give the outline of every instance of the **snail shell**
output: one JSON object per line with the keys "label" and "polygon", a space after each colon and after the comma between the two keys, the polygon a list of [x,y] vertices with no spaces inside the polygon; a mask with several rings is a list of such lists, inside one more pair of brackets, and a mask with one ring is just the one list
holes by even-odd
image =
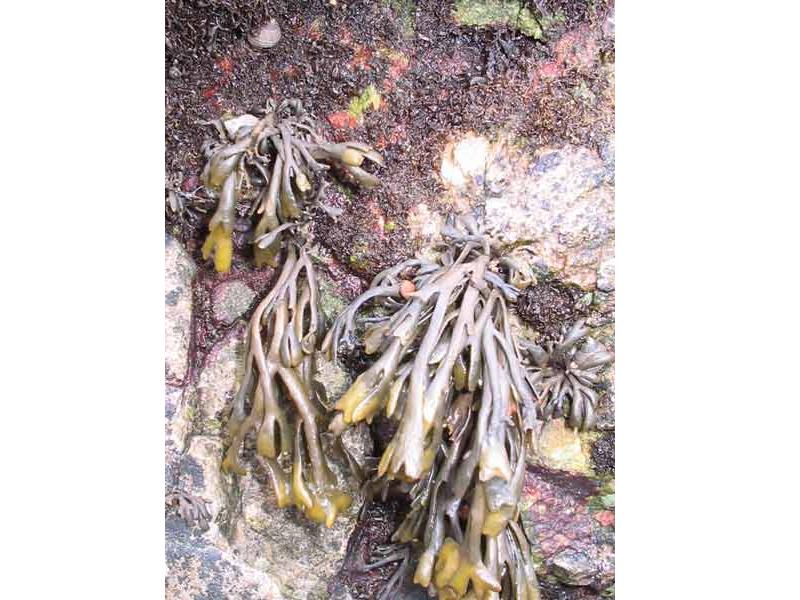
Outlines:
{"label": "snail shell", "polygon": [[267,49],[276,45],[279,41],[281,37],[281,31],[277,22],[273,18],[271,20],[252,31],[247,37],[248,43],[252,46],[259,49]]}
{"label": "snail shell", "polygon": [[409,298],[416,290],[415,284],[409,280],[401,280],[400,285],[400,295],[404,298]]}

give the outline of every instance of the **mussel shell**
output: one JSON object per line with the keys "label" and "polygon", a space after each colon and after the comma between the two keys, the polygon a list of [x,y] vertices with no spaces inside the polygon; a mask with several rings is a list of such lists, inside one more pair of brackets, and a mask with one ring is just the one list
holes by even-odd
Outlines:
{"label": "mussel shell", "polygon": [[275,46],[280,41],[281,35],[281,31],[278,24],[275,20],[271,20],[266,23],[253,30],[247,37],[248,43],[252,46],[259,49],[267,49]]}

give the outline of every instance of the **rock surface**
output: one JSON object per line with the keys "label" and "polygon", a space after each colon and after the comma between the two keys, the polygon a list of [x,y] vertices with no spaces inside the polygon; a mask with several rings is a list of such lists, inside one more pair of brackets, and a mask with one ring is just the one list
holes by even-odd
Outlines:
{"label": "rock surface", "polygon": [[613,187],[608,184],[606,165],[598,154],[586,148],[567,146],[559,148],[542,148],[536,152],[530,161],[523,157],[516,159],[510,154],[500,153],[487,168],[487,183],[495,192],[486,198],[486,228],[505,243],[512,246],[527,245],[540,262],[563,279],[577,284],[586,289],[593,289],[597,282],[599,269],[605,255],[613,253],[614,229],[614,206]]}
{"label": "rock surface", "polygon": [[165,377],[168,384],[181,385],[186,377],[188,365],[188,358],[191,335],[192,301],[192,284],[196,270],[196,266],[184,248],[171,236],[167,235],[165,242],[165,324],[166,352]]}
{"label": "rock surface", "polygon": [[217,544],[190,528],[177,515],[168,515],[166,521],[166,564],[167,568],[165,597],[169,600],[219,600],[226,599],[257,600],[286,600],[277,583],[267,574],[248,565],[238,558],[230,550],[224,550]]}
{"label": "rock surface", "polygon": [[522,497],[523,523],[533,544],[540,578],[549,579],[571,586],[589,586],[596,592],[601,592],[612,586],[614,579],[614,542],[613,493],[597,479],[562,472],[544,467],[530,466],[526,475]]}
{"label": "rock surface", "polygon": [[[449,79],[479,97],[487,80],[521,82],[558,119],[545,119],[547,111],[525,111],[509,130],[493,128],[500,120],[485,114],[492,126],[478,130],[470,120],[457,127],[438,127],[435,138],[412,137],[414,119],[441,123],[423,106],[400,104],[386,83],[378,85],[387,101],[364,118],[369,127],[347,133],[376,145],[391,164],[408,163],[415,144],[431,148],[431,156],[413,162],[416,180],[392,186],[412,199],[407,205],[388,195],[344,197],[338,207],[359,207],[358,230],[328,254],[312,250],[319,272],[323,309],[329,321],[366,286],[356,246],[367,238],[374,243],[361,253],[379,253],[400,232],[425,244],[437,239],[446,214],[482,205],[486,210],[485,224],[501,239],[503,249],[535,266],[541,281],[562,280],[580,285],[593,335],[613,350],[615,277],[613,208],[615,141],[606,129],[597,130],[580,116],[581,106],[613,107],[613,47],[602,40],[614,36],[614,8],[579,26],[573,13],[581,3],[564,4],[565,14],[539,20],[550,52],[542,59],[531,53],[514,29],[529,37],[521,8],[532,3],[504,2],[498,18],[486,12],[494,0],[461,1],[453,19],[462,25],[454,35],[475,47],[485,43],[469,32],[477,27],[493,40],[476,62],[469,53],[441,57],[441,77],[429,86],[436,92]],[[169,235],[166,242],[165,474],[168,492],[178,488],[207,500],[212,517],[207,530],[186,526],[171,507],[165,512],[167,598],[220,600],[245,598],[365,600],[381,589],[359,569],[379,545],[387,543],[396,524],[380,502],[366,511],[366,520],[356,525],[359,499],[331,530],[310,523],[294,510],[277,509],[263,466],[248,452],[243,459],[249,473],[242,477],[221,474],[219,467],[225,445],[223,431],[232,396],[240,380],[241,333],[253,306],[269,289],[277,272],[253,269],[238,247],[234,271],[221,277],[206,263],[194,266],[202,240],[188,240],[189,253]],[[614,369],[605,376],[598,416],[601,433],[579,434],[555,422],[542,431],[540,453],[530,460],[522,500],[523,520],[534,546],[543,600],[613,597],[614,563]],[[419,91],[418,81],[403,75],[416,73],[436,35],[428,35],[424,44],[414,39],[415,22],[422,32],[429,16],[422,5],[411,13],[408,47],[399,55],[389,46],[383,57],[399,96]],[[292,44],[291,70],[245,73],[225,57],[211,63],[237,90],[254,81],[260,103],[264,76],[304,94],[302,65],[306,57]],[[362,44],[351,65],[331,65],[349,85],[363,90],[384,67],[369,60],[370,44],[354,37],[337,39],[339,46]],[[349,371],[319,360],[320,375],[331,405],[353,379]],[[197,97],[209,100],[208,115],[247,108],[214,81]],[[375,453],[369,433],[364,427],[348,435],[347,447],[361,458]],[[565,126],[565,135],[552,135],[533,152],[529,143],[532,132]],[[313,35],[315,21],[299,19],[297,36]],[[420,588],[408,585],[397,599],[425,598]],[[311,108],[330,110],[322,87]],[[439,188],[426,177],[432,169],[445,189],[441,205]],[[431,189],[430,195],[406,193],[416,185]],[[227,119],[225,125],[230,131],[248,122]],[[391,566],[372,569],[386,581]],[[402,3],[394,3],[383,11],[392,17]],[[338,477],[346,477],[340,465],[333,465]],[[591,128],[592,136],[572,135]]]}
{"label": "rock surface", "polygon": [[255,292],[244,282],[238,280],[234,280],[223,283],[215,289],[213,300],[213,314],[216,321],[224,325],[230,325],[243,315],[249,309],[255,298]]}

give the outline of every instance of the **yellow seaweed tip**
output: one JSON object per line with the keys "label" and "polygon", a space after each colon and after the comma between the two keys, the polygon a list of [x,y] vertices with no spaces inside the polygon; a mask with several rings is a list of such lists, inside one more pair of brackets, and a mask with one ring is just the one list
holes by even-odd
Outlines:
{"label": "yellow seaweed tip", "polygon": [[213,254],[215,268],[218,273],[226,273],[230,271],[232,261],[233,249],[231,232],[226,230],[222,224],[218,224],[208,235],[202,247],[202,255],[204,259],[208,259]]}

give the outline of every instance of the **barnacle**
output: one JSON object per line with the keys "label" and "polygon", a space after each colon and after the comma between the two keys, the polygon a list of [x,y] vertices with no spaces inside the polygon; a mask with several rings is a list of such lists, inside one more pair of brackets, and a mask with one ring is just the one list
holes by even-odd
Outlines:
{"label": "barnacle", "polygon": [[295,505],[312,520],[331,526],[337,515],[349,507],[352,499],[337,488],[337,478],[328,465],[320,434],[320,426],[323,420],[318,385],[313,378],[315,371],[314,352],[322,330],[322,315],[318,304],[319,294],[312,263],[304,247],[296,249],[294,243],[288,243],[283,268],[273,288],[255,309],[247,330],[244,378],[235,397],[227,429],[231,439],[222,463],[223,471],[244,474],[245,470],[239,459],[246,436],[254,432],[256,452],[268,471],[279,507]]}
{"label": "barnacle", "polygon": [[225,140],[222,144],[212,145],[207,149],[208,159],[200,176],[208,194],[218,196],[216,211],[208,225],[209,235],[203,247],[203,258],[214,256],[215,267],[218,272],[227,272],[231,265],[232,244],[231,237],[238,203],[243,200],[249,204],[249,216],[261,215],[252,230],[256,266],[277,266],[277,256],[281,249],[281,234],[275,233],[281,225],[299,220],[306,198],[319,199],[323,189],[322,174],[334,166],[337,173],[361,186],[372,187],[380,183],[376,177],[363,168],[365,161],[383,165],[380,155],[367,145],[356,142],[332,143],[322,138],[316,123],[298,100],[287,100],[277,107],[269,101],[264,117],[259,119],[252,115],[244,115],[231,122],[239,123],[237,130],[229,133],[219,121],[214,123]]}
{"label": "barnacle", "polygon": [[584,319],[579,319],[569,330],[565,331],[557,342],[549,341],[542,346],[534,344],[527,344],[526,349],[532,363],[527,372],[526,377],[540,399],[542,415],[547,419],[567,415],[569,424],[574,428],[582,430],[591,429],[595,422],[598,397],[595,388],[599,382],[599,371],[613,360],[613,355],[602,344],[587,336],[589,332]]}
{"label": "barnacle", "polygon": [[343,345],[353,345],[358,332],[355,316],[366,304],[381,307],[384,314],[374,318],[361,336],[366,353],[379,355],[373,365],[362,372],[337,403],[336,431],[360,421],[369,421],[381,411],[400,422],[397,431],[390,441],[367,488],[386,490],[390,484],[405,487],[412,497],[411,510],[393,535],[394,543],[414,545],[420,552],[413,580],[440,598],[514,598],[521,600],[538,599],[538,586],[527,542],[520,524],[518,502],[521,494],[527,449],[533,444],[538,424],[536,397],[529,380],[523,343],[512,334],[508,302],[515,300],[519,290],[495,270],[489,244],[472,217],[460,219],[461,230],[451,223],[443,231],[448,247],[436,261],[412,258],[377,275],[369,288],[336,319],[321,347],[334,360]]}

